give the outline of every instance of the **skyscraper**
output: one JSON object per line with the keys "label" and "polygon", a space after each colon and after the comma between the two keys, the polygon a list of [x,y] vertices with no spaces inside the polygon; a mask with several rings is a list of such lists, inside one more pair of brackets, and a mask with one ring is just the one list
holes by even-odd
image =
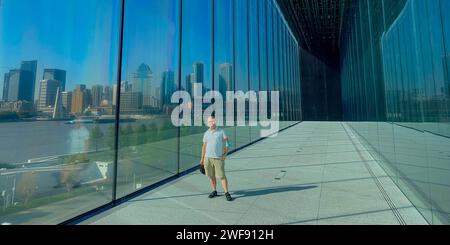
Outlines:
{"label": "skyscraper", "polygon": [[43,80],[56,80],[60,82],[62,89],[62,91],[65,91],[66,83],[66,72],[65,70],[53,69],[44,69],[43,78]]}
{"label": "skyscraper", "polygon": [[[128,81],[121,81],[121,88],[119,92],[122,93],[131,92],[133,87]],[[112,105],[115,106],[117,105],[117,86],[115,83],[112,88],[112,96],[111,94]]]}
{"label": "skyscraper", "polygon": [[62,92],[62,105],[65,111],[65,113],[69,113],[71,112],[72,96],[72,92],[70,91],[66,91],[68,92]]}
{"label": "skyscraper", "polygon": [[117,91],[118,93],[117,89],[118,91],[117,87],[119,87],[115,84],[114,83],[112,90],[112,105],[115,106],[117,105]]}
{"label": "skyscraper", "polygon": [[101,85],[95,85],[91,87],[92,97],[92,106],[95,107],[99,107],[101,104],[103,97],[103,86]]}
{"label": "skyscraper", "polygon": [[32,74],[32,79],[36,79],[37,61],[35,60],[31,61],[22,61],[20,69],[24,71],[30,71]]}
{"label": "skyscraper", "polygon": [[13,69],[15,70],[10,70],[9,74],[8,85],[8,101],[20,101],[25,100],[23,101],[33,102],[34,93],[34,89],[32,79],[32,72],[19,69]]}
{"label": "skyscraper", "polygon": [[133,88],[132,84],[131,84],[127,81],[122,81],[121,84],[121,91],[120,91],[121,93],[128,92],[132,92]]}
{"label": "skyscraper", "polygon": [[92,107],[92,91],[93,90],[85,88],[87,89],[84,91],[86,91],[84,99],[85,107],[85,108]]}
{"label": "skyscraper", "polygon": [[161,106],[163,106],[171,103],[171,97],[174,92],[175,92],[176,88],[174,72],[169,70],[164,72],[162,77],[160,94],[161,98],[160,100]]}
{"label": "skyscraper", "polygon": [[191,93],[192,89],[191,78],[192,77],[191,74],[189,74],[187,75],[185,80],[186,80],[185,84],[186,88],[185,88],[188,93]]}
{"label": "skyscraper", "polygon": [[8,97],[9,83],[9,72],[7,72],[4,77],[3,91],[2,100],[4,101],[8,101]]}
{"label": "skyscraper", "polygon": [[135,92],[141,92],[143,96],[142,105],[145,107],[152,107],[154,104],[152,98],[152,84],[153,73],[149,66],[145,64],[141,64],[138,69],[136,73],[133,74],[133,82],[132,91]]}
{"label": "skyscraper", "polygon": [[42,80],[40,83],[39,95],[38,110],[43,111],[47,108],[50,107],[54,107],[58,89],[60,86],[60,81],[56,80]]}
{"label": "skyscraper", "polygon": [[223,97],[225,98],[227,90],[228,91],[232,91],[233,89],[233,76],[232,65],[228,63],[225,63],[220,65],[219,78],[219,90]]}
{"label": "skyscraper", "polygon": [[78,115],[82,115],[84,111],[88,106],[87,104],[88,96],[88,92],[86,89],[86,85],[77,85],[77,86],[72,95],[72,99],[71,110],[72,113]]}
{"label": "skyscraper", "polygon": [[103,91],[102,101],[103,100],[109,101],[108,102],[108,104],[111,105],[112,99],[112,92],[113,92],[111,87],[107,86],[104,86]]}
{"label": "skyscraper", "polygon": [[204,64],[199,62],[197,62],[193,64],[193,80],[190,82],[195,83],[204,83]]}
{"label": "skyscraper", "polygon": [[141,92],[122,92],[120,96],[120,112],[123,114],[141,114],[142,112],[142,101],[143,97]]}
{"label": "skyscraper", "polygon": [[31,61],[22,61],[20,70],[25,71],[31,72],[31,77],[27,79],[31,80],[30,81],[26,81],[26,84],[29,84],[30,88],[29,88],[31,92],[32,96],[30,100],[30,102],[33,102],[35,93],[36,76],[37,66],[37,61],[35,60]]}

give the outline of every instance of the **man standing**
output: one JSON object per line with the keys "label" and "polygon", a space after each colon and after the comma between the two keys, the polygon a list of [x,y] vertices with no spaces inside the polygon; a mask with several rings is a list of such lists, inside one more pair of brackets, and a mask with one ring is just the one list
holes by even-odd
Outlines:
{"label": "man standing", "polygon": [[217,177],[221,179],[222,186],[225,192],[225,196],[228,202],[233,200],[231,196],[228,191],[228,183],[227,179],[225,175],[225,171],[224,166],[228,151],[228,139],[223,129],[218,129],[216,125],[216,119],[211,115],[208,119],[209,130],[204,134],[202,152],[200,164],[203,165],[207,176],[209,177],[211,185],[213,191],[209,196],[209,198],[213,198],[217,196],[217,191],[216,186],[217,184],[216,179]]}

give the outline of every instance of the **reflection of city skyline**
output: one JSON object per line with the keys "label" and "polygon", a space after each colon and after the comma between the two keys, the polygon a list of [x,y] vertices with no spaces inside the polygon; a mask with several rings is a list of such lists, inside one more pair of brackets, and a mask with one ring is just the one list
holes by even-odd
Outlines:
{"label": "reflection of city skyline", "polygon": [[[203,84],[202,93],[208,92],[209,91],[214,89],[206,85],[209,83],[205,82],[204,75],[205,71],[204,70],[205,65],[201,62],[195,62],[192,66],[192,73],[187,74],[184,78],[184,83],[182,82],[181,90],[185,90],[191,94],[195,91],[193,88],[193,84]],[[233,75],[233,65],[227,62],[223,63],[219,64],[219,71],[217,74],[218,86],[213,85],[215,90],[220,92],[223,95],[228,91],[234,90]]]}
{"label": "reflection of city skyline", "polygon": [[[35,114],[35,116],[51,117],[55,119],[62,118],[73,115],[81,115],[87,113],[86,108],[94,108],[107,107],[111,105],[112,95],[112,87],[93,84],[88,90],[84,84],[79,84],[71,91],[66,91],[67,72],[65,70],[50,68],[44,68],[42,74],[42,79],[36,79],[38,60],[32,60],[30,61],[22,61],[20,68],[15,68],[11,69],[4,74],[2,98],[0,105],[0,112]],[[35,97],[35,89],[38,93]]]}
{"label": "reflection of city skyline", "polygon": [[[37,60],[31,61],[22,61],[20,68],[10,70],[4,74],[3,93],[0,111],[23,112],[33,112],[42,116],[63,115],[59,117],[91,115],[113,114],[117,99],[117,85],[107,86],[109,85],[93,84],[88,88],[86,84],[76,84],[74,89],[66,91],[67,72],[63,70],[44,67],[42,80],[36,81],[36,74]],[[137,69],[129,76],[131,81],[125,80],[121,82],[121,111],[132,114],[138,114],[167,113],[171,111],[171,96],[178,88],[174,71],[167,69],[161,72],[161,80],[158,84],[154,79],[154,71],[145,63],[141,63]],[[217,90],[223,94],[229,90],[233,90],[233,69],[231,64],[226,62],[219,65]],[[205,84],[204,73],[204,63],[195,61],[192,65],[192,72],[187,75],[184,84],[181,88],[191,93],[193,84]],[[199,91],[204,93],[212,89],[203,85]],[[34,98],[35,85],[37,86],[38,96]],[[56,108],[62,108],[63,113],[56,113]]]}
{"label": "reflection of city skyline", "polygon": [[[113,114],[117,99],[117,85],[110,86],[97,84],[92,84],[89,89],[84,83],[76,84],[74,89],[66,91],[66,71],[58,69],[44,68],[42,80],[36,78],[37,60],[32,61],[22,61],[20,68],[10,69],[4,75],[2,97],[0,101],[0,112],[34,113],[40,116],[46,116],[50,117],[55,115],[55,108],[63,108],[64,112],[64,117],[71,116],[92,115]],[[173,71],[167,70],[162,72],[162,78],[160,83],[154,83],[153,78],[153,73],[149,66],[143,63],[138,67],[137,71],[130,76],[132,82],[122,81],[121,94],[123,98],[121,105],[126,108],[130,102],[138,114],[144,113],[159,113],[164,110],[165,105],[169,104],[171,95],[178,87],[175,82],[175,75]],[[34,92],[37,85],[37,97]],[[131,102],[127,98],[129,99],[131,93]]]}

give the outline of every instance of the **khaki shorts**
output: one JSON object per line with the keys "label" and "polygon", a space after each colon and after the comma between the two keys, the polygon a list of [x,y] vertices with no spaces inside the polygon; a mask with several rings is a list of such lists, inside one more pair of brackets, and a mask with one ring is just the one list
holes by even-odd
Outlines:
{"label": "khaki shorts", "polygon": [[206,175],[207,176],[211,178],[222,178],[226,177],[224,168],[225,162],[220,159],[214,158],[205,158],[205,162],[204,164]]}

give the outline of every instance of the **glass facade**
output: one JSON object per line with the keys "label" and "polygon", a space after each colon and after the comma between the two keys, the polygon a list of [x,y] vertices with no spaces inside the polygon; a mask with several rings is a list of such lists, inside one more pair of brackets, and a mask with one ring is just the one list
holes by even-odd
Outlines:
{"label": "glass facade", "polygon": [[[177,104],[171,103],[171,95],[180,88],[177,82],[180,62],[179,63],[180,17],[181,5],[178,0],[162,1],[141,1],[133,0],[125,2],[123,54],[122,58],[123,62],[120,96],[120,110],[118,154],[117,187],[117,197],[121,197],[163,179],[178,173],[178,128],[171,123],[171,112]],[[192,70],[192,66],[185,69]]]}
{"label": "glass facade", "polygon": [[301,48],[301,68],[302,104],[304,105],[302,108],[302,113],[305,121],[341,121],[341,98],[336,91],[340,91],[340,81],[339,72],[305,50]]}
{"label": "glass facade", "polygon": [[[300,49],[275,1],[269,0],[159,0],[151,1],[129,0],[125,1],[81,0],[49,1],[1,0],[0,7],[0,70],[2,80],[0,111],[0,223],[25,224],[54,224],[63,222],[150,186],[193,169],[199,164],[204,128],[203,117],[193,112],[206,110],[214,102],[194,103],[197,98],[212,90],[219,91],[225,97],[225,91],[253,91],[257,94],[261,91],[280,91],[280,130],[301,121]],[[256,115],[257,125],[224,126],[233,150],[243,147],[261,138],[260,118]],[[183,103],[188,103],[191,113],[184,111],[174,119],[173,112]],[[190,95],[181,101],[173,100],[172,96],[178,89]],[[245,102],[248,108],[255,104],[258,112],[262,105],[251,96]],[[189,116],[193,124],[178,127],[173,124]],[[252,119],[254,114],[246,112],[245,119]],[[239,102],[231,101],[232,109]]]}
{"label": "glass facade", "polygon": [[350,125],[364,140],[373,155],[383,166],[388,174],[422,214],[430,224],[450,224],[450,217],[450,129],[449,125],[450,91],[449,70],[450,38],[450,20],[447,14],[450,10],[450,1],[445,0],[433,1],[410,0],[404,1],[374,1],[364,0],[359,1],[354,12],[348,20],[346,34],[343,38],[341,50],[341,72],[344,120],[351,121]]}

